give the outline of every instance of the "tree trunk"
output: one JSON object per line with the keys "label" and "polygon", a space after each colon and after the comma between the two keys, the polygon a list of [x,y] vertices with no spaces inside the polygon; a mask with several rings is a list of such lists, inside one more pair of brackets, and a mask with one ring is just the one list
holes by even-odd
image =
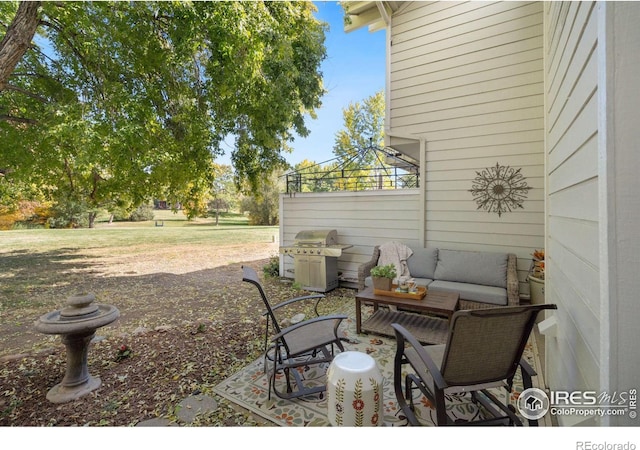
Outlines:
{"label": "tree trunk", "polygon": [[89,212],[89,217],[88,215],[89,223],[89,228],[94,228],[95,226],[95,220],[97,216],[97,213],[95,212]]}
{"label": "tree trunk", "polygon": [[40,1],[22,1],[19,5],[17,12],[4,37],[0,43],[0,92],[5,90],[9,79],[15,68],[29,47],[34,36],[40,21],[38,13],[41,3]]}

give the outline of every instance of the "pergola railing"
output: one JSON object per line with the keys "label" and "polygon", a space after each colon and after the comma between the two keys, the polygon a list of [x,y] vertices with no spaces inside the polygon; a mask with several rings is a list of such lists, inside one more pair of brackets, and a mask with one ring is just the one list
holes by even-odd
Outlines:
{"label": "pergola railing", "polygon": [[392,149],[370,146],[354,151],[351,156],[342,158],[335,158],[336,164],[330,164],[323,167],[318,164],[285,174],[286,180],[286,193],[301,192],[326,192],[416,188],[420,187],[419,178],[419,167],[415,162]]}
{"label": "pergola railing", "polygon": [[403,189],[419,187],[419,175],[417,171],[413,173],[397,168],[383,168],[374,168],[370,169],[342,169],[325,171],[286,173],[286,192],[321,192],[344,191],[356,191],[382,189]]}

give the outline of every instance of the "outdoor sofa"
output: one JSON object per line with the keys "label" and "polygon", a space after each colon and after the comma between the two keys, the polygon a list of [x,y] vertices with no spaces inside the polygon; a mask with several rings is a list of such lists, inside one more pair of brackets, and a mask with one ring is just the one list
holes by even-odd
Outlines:
{"label": "outdoor sofa", "polygon": [[[419,286],[425,286],[429,289],[460,293],[459,309],[476,309],[500,306],[512,306],[519,305],[519,285],[516,268],[517,260],[516,255],[511,253],[503,253],[425,248],[406,244],[413,253],[406,261],[411,276]],[[370,275],[371,268],[377,265],[380,254],[380,246],[375,246],[371,260],[360,265],[358,271],[358,283],[360,291],[373,284]]]}

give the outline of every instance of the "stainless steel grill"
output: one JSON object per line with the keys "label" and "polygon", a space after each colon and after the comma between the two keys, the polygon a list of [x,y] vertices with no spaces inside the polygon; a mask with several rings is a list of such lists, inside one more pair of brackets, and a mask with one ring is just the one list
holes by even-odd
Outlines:
{"label": "stainless steel grill", "polygon": [[317,292],[327,292],[338,287],[339,283],[337,264],[337,258],[342,255],[342,251],[353,246],[337,244],[337,230],[303,230],[296,234],[293,246],[280,246],[280,253],[294,258],[294,280],[307,290]]}

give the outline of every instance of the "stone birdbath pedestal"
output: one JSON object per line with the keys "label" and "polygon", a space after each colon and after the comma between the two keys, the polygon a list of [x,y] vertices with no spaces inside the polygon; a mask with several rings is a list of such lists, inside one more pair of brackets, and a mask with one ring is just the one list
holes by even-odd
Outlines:
{"label": "stone birdbath pedestal", "polygon": [[94,303],[96,297],[92,294],[83,294],[69,297],[66,306],[62,309],[42,315],[35,323],[35,329],[41,333],[61,335],[62,341],[66,348],[67,360],[66,374],[61,382],[48,391],[46,398],[53,403],[62,403],[76,399],[98,388],[101,384],[101,379],[91,376],[88,371],[87,358],[89,345],[95,334],[96,329],[114,322],[119,316],[119,311],[115,306]]}

